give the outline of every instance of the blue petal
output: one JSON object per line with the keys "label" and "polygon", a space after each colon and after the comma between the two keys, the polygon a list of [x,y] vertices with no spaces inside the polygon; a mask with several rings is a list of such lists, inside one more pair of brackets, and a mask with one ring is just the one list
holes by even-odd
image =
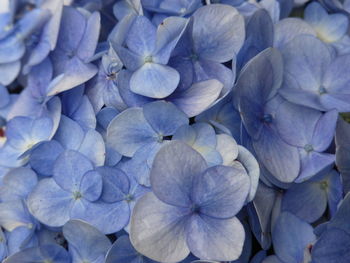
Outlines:
{"label": "blue petal", "polygon": [[154,160],[151,172],[151,183],[153,191],[159,199],[168,204],[184,207],[190,206],[191,202],[191,194],[194,177],[204,171],[207,166],[205,161],[199,153],[186,144],[178,141],[174,141],[161,148],[157,154]]}
{"label": "blue petal", "polygon": [[242,46],[245,38],[244,25],[244,19],[238,12],[236,9],[230,6],[217,4],[218,5],[210,5],[199,8],[193,15],[194,20],[193,25],[192,34],[194,50],[201,58],[219,62],[225,62],[232,59],[235,53],[237,53]]}
{"label": "blue petal", "polygon": [[169,17],[164,19],[157,29],[156,53],[154,57],[154,61],[161,64],[167,64],[170,56],[173,50],[182,36],[188,24],[188,20],[184,18],[180,17]]}
{"label": "blue petal", "polygon": [[48,92],[48,96],[51,96],[73,88],[79,85],[84,83],[93,77],[98,71],[96,66],[92,64],[87,64],[78,58],[74,56],[72,59],[68,60],[64,67],[63,71],[58,72],[60,78],[57,83],[50,88]]}
{"label": "blue petal", "polygon": [[308,245],[313,243],[316,238],[313,232],[313,227],[292,214],[284,211],[278,218],[273,230],[272,235],[275,252],[277,256],[285,262],[292,263],[298,263],[303,261],[304,255],[304,250]]}
{"label": "blue petal", "polygon": [[350,252],[348,248],[350,245],[350,234],[338,229],[334,228],[325,232],[315,244],[312,250],[312,262],[317,263],[328,263],[332,262],[345,263],[347,262],[350,256]]}
{"label": "blue petal", "polygon": [[129,192],[130,187],[130,183],[128,178],[125,173],[121,170],[116,168],[104,167],[100,167],[96,170],[102,175],[103,185],[103,190],[101,198],[104,201],[109,203],[122,201]]}
{"label": "blue petal", "polygon": [[54,137],[55,140],[61,144],[64,148],[68,149],[77,150],[81,144],[82,141],[84,137],[84,133],[81,127],[76,122],[69,118],[63,115],[61,117],[59,126],[57,131]]}
{"label": "blue petal", "polygon": [[8,231],[13,231],[15,228],[23,226],[29,228],[33,228],[35,227],[34,223],[35,221],[31,215],[30,214],[24,201],[19,199],[17,200],[9,201],[1,203],[0,204],[1,211],[0,218],[0,225],[5,229]]}
{"label": "blue petal", "polygon": [[21,64],[20,61],[14,61],[16,62],[12,62],[4,64],[0,64],[0,70],[2,73],[0,76],[0,84],[6,86],[10,84],[15,80],[19,73],[21,68]]}
{"label": "blue petal", "polygon": [[255,198],[251,206],[248,206],[249,221],[252,226],[252,231],[255,236],[263,249],[268,250],[271,245],[271,218],[277,195],[277,191],[274,189],[266,186],[264,183],[260,182],[258,186]]}
{"label": "blue petal", "polygon": [[68,243],[70,252],[72,256],[72,260],[75,262],[84,261],[89,261],[94,262],[98,258],[104,258],[107,252],[111,245],[109,239],[102,233],[90,225],[85,222],[78,220],[69,220],[63,227],[63,234]]}
{"label": "blue petal", "polygon": [[120,153],[128,157],[132,157],[138,149],[147,144],[154,142],[158,140],[158,136],[152,128],[144,117],[143,112],[141,108],[129,108],[118,115],[112,120],[107,129],[107,145],[111,147]]}
{"label": "blue petal", "polygon": [[288,43],[295,38],[301,35],[306,35],[315,36],[316,38],[316,33],[310,25],[301,19],[300,18],[296,18],[290,17],[292,18],[288,18],[280,20],[279,22],[275,24],[274,31],[275,31],[274,38],[274,47],[278,48],[282,48]]}
{"label": "blue petal", "polygon": [[[188,246],[193,254],[199,258],[204,258],[209,260],[226,261],[236,260],[241,255],[243,247],[245,236],[244,228],[238,219],[235,217],[228,219],[215,219],[211,217],[203,215],[196,215],[191,217],[190,222],[186,229]],[[207,242],[202,242],[204,240]]]}
{"label": "blue petal", "polygon": [[105,145],[104,141],[101,135],[96,131],[92,129],[89,129],[85,134],[85,136],[79,148],[79,152],[83,154],[96,166],[100,166],[104,165],[106,152]]}
{"label": "blue petal", "polygon": [[261,161],[270,173],[278,180],[285,183],[289,183],[294,181],[297,177],[299,173],[300,167],[300,159],[298,149],[289,145],[283,141],[274,131],[269,128],[267,128],[262,131],[259,141],[253,141],[253,146],[256,153],[259,161]]}
{"label": "blue petal", "polygon": [[100,15],[97,11],[91,14],[86,23],[86,25],[84,33],[80,41],[79,46],[77,50],[77,56],[83,60],[88,59],[94,55],[95,51],[97,45],[100,32],[101,22]]}
{"label": "blue petal", "polygon": [[350,55],[343,55],[333,59],[323,77],[323,84],[326,91],[325,96],[321,97],[321,102],[325,109],[330,110],[334,108],[341,112],[345,112],[350,110],[349,99],[350,94],[347,90],[348,84],[350,80],[348,75],[345,70],[350,64]]}
{"label": "blue petal", "polygon": [[148,56],[152,54],[156,47],[156,29],[154,25],[144,16],[138,16],[135,20],[128,34],[126,41],[128,48],[133,52],[141,56]]}
{"label": "blue petal", "polygon": [[317,2],[313,2],[308,5],[305,9],[304,13],[304,17],[305,21],[309,23],[314,29],[317,33],[317,36],[323,41],[328,43],[337,41],[346,34],[348,27],[349,22],[347,17],[341,13],[328,15],[327,11]]}
{"label": "blue petal", "polygon": [[319,120],[322,116],[322,113],[319,111],[311,108],[298,105],[285,101],[279,106],[275,116],[276,126],[279,134],[284,141],[291,145],[302,148],[308,144],[315,146],[312,139],[314,135],[319,136],[319,131],[316,133],[315,129]]}
{"label": "blue petal", "polygon": [[274,33],[273,22],[267,11],[263,9],[258,9],[253,15],[248,22],[246,28],[246,40],[242,48],[237,56],[238,63],[238,71],[252,58],[267,48],[272,47],[273,43],[273,35]]}
{"label": "blue petal", "polygon": [[140,148],[134,155],[131,160],[128,161],[126,167],[124,168],[127,174],[132,174],[135,179],[136,179],[138,183],[144,186],[149,187],[151,186],[150,179],[150,173],[153,161],[160,148],[169,141],[165,141],[162,143],[155,142],[153,143],[147,144]]}
{"label": "blue petal", "polygon": [[126,262],[131,263],[157,263],[157,262],[140,255],[133,247],[127,235],[122,235],[124,236],[119,237],[108,252],[106,256],[106,262],[104,263],[122,263]]}
{"label": "blue petal", "polygon": [[265,103],[275,96],[282,83],[283,73],[282,69],[283,67],[281,54],[275,49],[267,49],[251,60],[241,72],[237,82],[235,90],[236,94],[236,98],[235,99],[239,109],[243,122],[248,133],[254,140],[258,138],[262,128],[263,127],[261,119],[264,114]]}
{"label": "blue petal", "polygon": [[191,196],[191,200],[200,207],[200,213],[215,218],[230,218],[236,215],[241,209],[245,203],[250,187],[250,182],[249,178],[244,170],[240,170],[232,167],[224,166],[216,166],[209,168],[202,174],[197,175],[193,183],[193,188]]}
{"label": "blue petal", "polygon": [[129,84],[131,77],[132,73],[131,72],[126,70],[122,70],[118,75],[118,77],[117,82],[119,91],[122,98],[126,105],[130,107],[138,107],[142,106],[147,103],[153,101],[153,99],[133,93],[130,89],[130,85]]}
{"label": "blue petal", "polygon": [[336,144],[336,164],[338,169],[341,174],[343,180],[344,188],[344,192],[346,193],[350,191],[350,164],[349,160],[350,152],[350,125],[346,121],[341,118],[340,117],[337,124],[335,140]]}
{"label": "blue petal", "polygon": [[163,101],[157,101],[145,105],[143,108],[143,113],[145,118],[152,127],[159,135],[164,136],[169,136],[174,134],[177,129],[181,126],[189,123],[187,116],[174,105],[171,103]]}
{"label": "blue petal", "polygon": [[250,190],[247,201],[249,202],[253,200],[254,197],[258,187],[259,178],[260,174],[259,164],[251,152],[250,152],[245,148],[244,147],[239,145],[238,148],[238,152],[237,161],[239,161],[243,166],[247,172],[249,177],[250,177]]}
{"label": "blue petal", "polygon": [[283,197],[282,206],[282,210],[290,212],[309,223],[313,223],[322,216],[326,209],[327,205],[327,194],[326,189],[322,189],[322,184],[318,182],[304,182],[306,183],[296,184],[287,190]]}
{"label": "blue petal", "polygon": [[55,227],[59,227],[64,225],[68,221],[70,217],[70,211],[73,201],[73,197],[72,193],[63,190],[58,186],[54,180],[50,178],[41,180],[33,191],[29,196],[27,203],[30,211],[39,221],[49,226]]}
{"label": "blue petal", "polygon": [[86,173],[85,173],[81,180],[80,187],[79,185],[79,190],[84,198],[92,202],[98,200],[102,192],[102,180],[101,176],[98,172],[94,171],[90,171]]}
{"label": "blue petal", "polygon": [[38,181],[37,176],[31,169],[23,167],[13,169],[3,177],[2,182],[0,189],[0,200],[4,202],[5,201],[20,199],[25,199],[28,195],[33,189],[36,185]]}
{"label": "blue petal", "polygon": [[207,80],[195,83],[189,88],[185,90],[175,93],[169,97],[170,102],[171,101],[190,117],[194,117],[201,113],[205,110],[209,108],[218,98],[223,88],[223,84],[215,79],[210,79],[212,80]]}
{"label": "blue petal", "polygon": [[182,209],[174,206],[168,205],[158,200],[156,196],[152,193],[146,193],[137,203],[134,209],[131,224],[131,231],[130,238],[132,244],[138,252],[154,260],[162,262],[177,262],[185,259],[189,252],[186,242],[185,228],[184,226],[186,218],[185,211]]}
{"label": "blue petal", "polygon": [[106,203],[100,201],[94,202],[88,202],[82,198],[80,201],[77,201],[71,212],[71,219],[80,219],[87,222],[105,234],[109,234],[114,233],[120,230],[126,226],[129,220],[130,213],[130,209],[127,203],[124,202]]}
{"label": "blue petal", "polygon": [[178,72],[174,69],[168,66],[154,63],[146,63],[140,68],[134,72],[130,80],[130,90],[135,93],[141,95],[152,98],[156,98],[160,99],[168,96],[173,93],[177,86],[180,80],[180,76]]}
{"label": "blue petal", "polygon": [[36,147],[35,148],[31,153],[29,162],[32,168],[41,175],[48,176],[52,175],[53,171],[54,163],[58,157],[64,150],[60,143],[54,140],[50,140],[52,141],[42,143]]}

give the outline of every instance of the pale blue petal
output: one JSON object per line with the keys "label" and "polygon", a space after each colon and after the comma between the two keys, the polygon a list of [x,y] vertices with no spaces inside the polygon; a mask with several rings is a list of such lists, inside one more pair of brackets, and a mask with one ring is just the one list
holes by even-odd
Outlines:
{"label": "pale blue petal", "polygon": [[2,182],[0,189],[0,200],[4,202],[5,201],[20,199],[25,199],[28,195],[31,192],[38,182],[37,176],[33,170],[23,167],[13,169],[9,172],[3,177]]}
{"label": "pale blue petal", "polygon": [[130,210],[128,204],[124,202],[109,203],[105,203],[100,201],[94,202],[89,202],[81,198],[79,202],[78,200],[71,212],[71,219],[80,219],[85,221],[92,225],[105,234],[109,234],[117,232],[126,226],[129,220]]}
{"label": "pale blue petal", "polygon": [[131,51],[141,56],[148,56],[152,54],[156,47],[156,27],[144,16],[137,16],[134,22],[131,27],[126,40],[126,44]]}
{"label": "pale blue petal", "polygon": [[98,172],[94,171],[90,171],[86,173],[85,173],[81,180],[80,186],[79,187],[79,191],[83,197],[84,198],[92,202],[98,200],[102,192],[102,178],[100,174]]}
{"label": "pale blue petal", "polygon": [[200,213],[215,218],[230,218],[236,215],[244,205],[250,189],[250,181],[245,171],[231,167],[218,165],[207,169],[205,172],[196,176],[193,183],[192,189],[191,200],[200,208]]}
{"label": "pale blue petal", "polygon": [[292,263],[298,263],[303,261],[304,255],[304,249],[315,241],[316,237],[313,233],[313,229],[312,226],[290,213],[284,212],[279,216],[275,225],[273,229],[272,236],[275,252],[277,256],[285,262]]}
{"label": "pale blue petal", "polygon": [[306,183],[296,184],[289,188],[283,196],[282,206],[282,210],[290,212],[309,223],[313,223],[322,216],[326,209],[327,205],[327,194],[326,189],[322,189],[322,184],[319,182],[304,182]]}
{"label": "pale blue petal", "polygon": [[138,252],[154,260],[162,262],[177,262],[185,259],[190,252],[188,246],[187,248],[185,230],[186,210],[174,206],[168,205],[162,202],[152,193],[147,193],[138,201],[134,209],[131,224],[130,240],[132,244]]}
{"label": "pale blue petal", "polygon": [[106,153],[105,144],[103,139],[101,135],[96,131],[92,129],[89,129],[85,134],[85,136],[80,145],[78,151],[86,156],[94,165],[95,166],[101,166],[104,164],[105,160]]}
{"label": "pale blue petal", "polygon": [[29,196],[27,203],[30,211],[39,221],[49,226],[55,227],[59,227],[64,225],[68,221],[70,217],[70,210],[72,206],[73,202],[73,194],[62,189],[58,186],[54,180],[50,178],[41,180],[33,191]]}
{"label": "pale blue petal", "polygon": [[73,250],[77,253],[73,253],[73,262],[81,262],[86,261],[95,262],[96,259],[102,256],[104,258],[107,252],[111,245],[111,243],[107,237],[102,233],[92,226],[87,223],[83,221],[77,220],[69,220],[63,227],[63,234],[68,243],[69,247],[69,251]]}
{"label": "pale blue petal", "polygon": [[274,47],[281,48],[282,48],[292,40],[296,37],[302,35],[306,35],[315,36],[316,38],[316,33],[310,25],[301,19],[300,18],[296,18],[290,17],[291,18],[286,18],[281,20],[277,23],[275,24],[274,31],[275,32],[274,37]]}
{"label": "pale blue petal", "polygon": [[126,174],[121,170],[117,168],[105,167],[100,167],[96,170],[102,175],[103,185],[103,190],[101,198],[104,201],[110,203],[122,201],[129,192],[130,187],[130,183],[128,178]]}
{"label": "pale blue petal", "polygon": [[210,5],[199,8],[193,15],[193,28],[192,34],[194,50],[201,58],[219,62],[225,62],[232,59],[235,53],[237,53],[242,46],[245,38],[244,25],[244,20],[243,18],[236,9],[230,6],[217,4],[218,5]]}
{"label": "pale blue petal", "polygon": [[118,115],[112,120],[107,129],[107,145],[111,147],[118,152],[128,157],[132,157],[138,149],[147,144],[158,140],[158,136],[152,128],[144,117],[143,112],[141,108],[129,108]]}
{"label": "pale blue petal", "polygon": [[216,219],[203,215],[196,215],[191,217],[190,222],[186,229],[188,246],[193,254],[199,258],[204,258],[210,260],[225,261],[229,261],[238,259],[242,252],[245,236],[244,227],[236,217],[228,219]]}
{"label": "pale blue petal", "polygon": [[171,102],[161,101],[157,101],[145,105],[143,108],[143,113],[145,118],[152,127],[159,135],[164,136],[169,136],[174,134],[177,129],[181,126],[189,123],[188,117],[173,104]]}
{"label": "pale blue petal", "polygon": [[189,88],[185,90],[175,93],[169,97],[170,102],[171,101],[190,117],[194,117],[201,113],[212,105],[220,95],[223,88],[223,84],[215,79],[210,79],[212,80],[207,80],[195,83]]}
{"label": "pale blue petal", "polygon": [[134,72],[130,80],[130,90],[135,93],[141,95],[152,98],[156,98],[160,99],[168,96],[173,93],[177,86],[180,80],[180,76],[178,72],[174,69],[168,66],[154,63],[146,63],[140,68]]}
{"label": "pale blue petal", "polygon": [[166,145],[160,149],[154,160],[151,172],[151,183],[153,191],[159,199],[168,204],[184,207],[190,206],[191,202],[191,196],[193,181],[195,176],[203,172],[207,166],[205,161],[199,153],[186,144],[179,141],[175,141]]}
{"label": "pale blue petal", "polygon": [[57,131],[54,137],[54,141],[55,140],[61,144],[64,148],[68,149],[77,150],[81,144],[84,137],[84,133],[81,127],[81,126],[71,119],[63,115],[61,117],[59,126]]}

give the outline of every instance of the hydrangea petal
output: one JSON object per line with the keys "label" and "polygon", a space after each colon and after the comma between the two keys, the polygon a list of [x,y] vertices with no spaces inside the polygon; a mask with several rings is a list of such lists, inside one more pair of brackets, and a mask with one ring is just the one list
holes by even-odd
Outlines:
{"label": "hydrangea petal", "polygon": [[182,207],[188,207],[191,203],[191,194],[194,177],[198,174],[204,171],[207,166],[205,161],[199,153],[186,144],[178,141],[174,141],[161,148],[155,157],[151,171],[151,183],[153,191],[157,197],[165,203]]}
{"label": "hydrangea petal", "polygon": [[137,203],[134,209],[131,225],[131,232],[130,236],[131,242],[137,251],[154,260],[162,262],[177,262],[186,258],[190,251],[187,246],[186,241],[185,229],[184,225],[186,218],[184,210],[180,208],[166,204],[158,200],[156,196],[152,193],[146,193]]}
{"label": "hydrangea petal", "polygon": [[135,93],[141,95],[148,97],[153,98],[161,99],[166,97],[173,93],[177,86],[180,80],[180,76],[178,72],[174,69],[168,66],[154,63],[146,63],[140,68],[134,72],[130,80],[130,90]]}
{"label": "hydrangea petal", "polygon": [[243,226],[236,217],[224,220],[220,219],[215,219],[211,217],[203,215],[196,215],[191,217],[191,220],[187,228],[187,240],[189,248],[194,255],[200,258],[204,258],[209,260],[228,261],[238,259],[242,252],[245,235]]}

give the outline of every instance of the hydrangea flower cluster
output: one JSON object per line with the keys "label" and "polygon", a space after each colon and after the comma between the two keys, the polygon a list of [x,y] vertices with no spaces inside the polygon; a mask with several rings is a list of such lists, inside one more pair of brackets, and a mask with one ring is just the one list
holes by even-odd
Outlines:
{"label": "hydrangea flower cluster", "polygon": [[0,0],[0,261],[7,263],[206,263],[349,263],[350,253],[350,125],[349,121],[350,103],[350,1],[326,0],[318,1],[298,0]]}

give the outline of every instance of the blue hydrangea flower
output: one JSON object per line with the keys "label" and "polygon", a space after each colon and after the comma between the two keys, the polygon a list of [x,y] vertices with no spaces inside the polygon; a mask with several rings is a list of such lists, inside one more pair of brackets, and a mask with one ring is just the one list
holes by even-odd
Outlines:
{"label": "blue hydrangea flower", "polygon": [[349,77],[346,70],[350,57],[346,55],[335,57],[325,43],[316,38],[309,36],[300,36],[288,43],[283,50],[283,55],[285,68],[284,73],[284,84],[280,91],[281,95],[291,102],[323,111],[327,111],[332,109],[336,109],[340,112],[345,112],[350,111],[349,97],[349,93],[347,89],[347,84]]}
{"label": "blue hydrangea flower", "polygon": [[130,108],[117,115],[110,123],[107,130],[107,145],[123,155],[129,157],[133,157],[132,162],[134,163],[129,167],[134,170],[132,173],[140,184],[149,186],[149,172],[155,155],[163,144],[167,144],[166,136],[172,136],[179,127],[188,123],[188,119],[186,115],[175,107],[172,103],[161,101],[157,101],[145,105],[143,108]]}
{"label": "blue hydrangea flower", "polygon": [[216,166],[209,168],[201,155],[184,143],[174,141],[162,147],[154,161],[151,173],[151,182],[153,193],[146,194],[136,204],[132,218],[131,227],[131,241],[136,250],[153,260],[171,262],[175,262],[186,258],[190,251],[196,256],[200,258],[225,261],[237,259],[241,254],[245,236],[243,226],[235,216],[243,206],[249,192],[249,178],[243,170],[225,166]]}
{"label": "blue hydrangea flower", "polygon": [[123,65],[121,61],[116,53],[112,47],[110,47],[108,52],[102,56],[101,62],[98,73],[92,84],[88,87],[87,93],[90,100],[94,107],[95,112],[99,111],[104,105],[108,107],[113,107],[119,110],[122,110],[126,108],[126,106],[122,99],[117,86],[117,79],[119,71],[122,69]]}
{"label": "blue hydrangea flower", "polygon": [[220,64],[233,59],[235,63],[235,57],[242,46],[245,38],[244,23],[243,17],[232,6],[216,4],[199,8],[191,17],[191,24],[181,40],[180,41],[169,64],[179,71],[181,78],[179,89],[186,89],[196,82],[211,79],[216,79],[222,83],[224,87],[220,95],[224,97],[232,88],[235,76],[235,72]]}
{"label": "blue hydrangea flower", "polygon": [[52,140],[42,143],[33,149],[29,157],[29,162],[32,168],[41,175],[46,176],[52,176],[54,164],[59,155],[65,150],[74,150],[79,152],[86,156],[96,166],[104,166],[106,150],[104,141],[100,134],[93,129],[90,129],[86,131],[83,130],[80,125],[62,114],[59,127]]}
{"label": "blue hydrangea flower", "polygon": [[20,14],[15,18],[16,10],[19,6],[16,2],[5,0],[3,2],[2,13],[0,25],[1,25],[0,32],[0,69],[2,73],[0,77],[0,84],[5,86],[12,83],[21,71],[21,59],[24,55],[26,50],[25,41],[35,30],[40,30],[50,17],[50,11],[46,9],[36,8],[23,14]]}
{"label": "blue hydrangea flower", "polygon": [[283,67],[282,58],[279,52],[274,49],[267,49],[252,59],[242,71],[237,82],[234,95],[235,104],[241,116],[245,128],[252,140],[252,145],[258,160],[260,161],[260,166],[264,166],[272,176],[272,177],[282,182],[293,182],[298,176],[300,169],[300,159],[298,149],[285,142],[281,137],[276,128],[276,117],[279,113],[278,108],[283,101],[278,94],[282,81]]}
{"label": "blue hydrangea flower", "polygon": [[55,78],[57,83],[52,91],[53,95],[57,91],[61,92],[77,86],[91,79],[97,72],[97,67],[87,61],[94,55],[98,40],[100,27],[100,17],[97,12],[87,15],[78,11],[77,9],[65,6],[63,10],[57,45],[50,57],[52,60]]}
{"label": "blue hydrangea flower", "polygon": [[156,28],[145,16],[137,16],[131,26],[125,40],[125,47],[118,45],[116,48],[118,55],[127,69],[133,72],[130,81],[130,90],[134,93],[152,98],[164,98],[171,94],[176,88],[180,79],[179,73],[174,69],[167,65],[171,54],[187,25],[187,20],[182,18],[175,17],[171,17],[166,20]]}
{"label": "blue hydrangea flower", "polygon": [[91,162],[84,155],[72,150],[66,150],[57,159],[54,166],[53,177],[41,180],[29,196],[28,201],[28,207],[32,214],[41,222],[49,226],[56,227],[62,226],[71,219],[81,219],[86,221],[96,227],[104,233],[113,233],[123,228],[127,223],[128,219],[128,215],[124,213],[120,213],[117,211],[125,211],[126,204],[122,202],[106,203],[100,200],[103,184],[102,177],[94,168]]}

